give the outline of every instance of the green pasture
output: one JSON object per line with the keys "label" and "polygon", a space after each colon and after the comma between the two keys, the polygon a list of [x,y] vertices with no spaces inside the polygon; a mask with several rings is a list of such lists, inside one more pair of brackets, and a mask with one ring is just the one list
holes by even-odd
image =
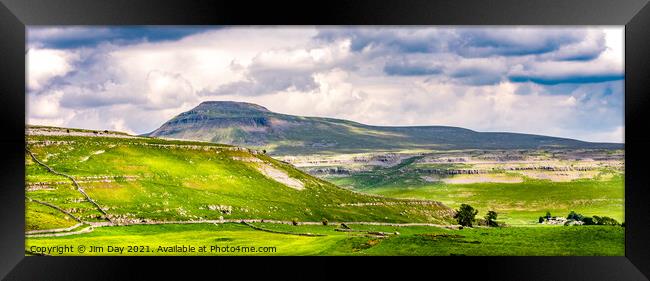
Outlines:
{"label": "green pasture", "polygon": [[[455,208],[464,203],[469,204],[480,211],[479,216],[484,215],[489,209],[499,212],[499,219],[509,224],[517,225],[524,224],[536,224],[538,217],[543,215],[548,211],[555,216],[565,216],[572,210],[587,216],[595,215],[612,217],[620,222],[624,222],[624,179],[622,175],[617,175],[609,179],[592,179],[576,180],[568,182],[554,182],[547,180],[535,180],[527,179],[520,183],[489,183],[455,184],[435,183],[421,184],[390,184],[379,187],[357,189],[361,191],[390,197],[401,198],[433,199],[442,202],[448,206]],[[335,183],[344,184],[347,179],[331,179]]]}
{"label": "green pasture", "polygon": [[[490,256],[507,255],[520,256],[624,256],[624,228],[612,226],[560,226],[538,227],[468,228],[457,230],[420,226],[406,227],[370,226],[351,225],[352,229],[359,232],[343,232],[335,231],[336,226],[323,226],[307,225],[297,226],[262,223],[254,224],[262,228],[287,233],[273,233],[254,229],[242,224],[229,223],[225,224],[161,225],[140,225],[97,228],[91,233],[59,237],[27,238],[26,250],[35,249],[31,246],[47,247],[69,245],[76,249],[80,245],[84,245],[88,250],[90,246],[103,246],[104,252],[64,253],[63,255],[322,255],[432,255],[440,256],[459,255]],[[171,247],[176,246],[206,246],[207,252],[180,253],[158,252],[158,246]],[[123,253],[107,252],[108,247],[148,246],[149,252],[141,252]],[[227,247],[240,247],[240,252],[209,252],[210,246]],[[251,247],[275,247],[274,252],[250,252]],[[361,231],[368,231],[394,233],[382,239]],[[295,235],[307,233],[325,235],[316,237]]]}

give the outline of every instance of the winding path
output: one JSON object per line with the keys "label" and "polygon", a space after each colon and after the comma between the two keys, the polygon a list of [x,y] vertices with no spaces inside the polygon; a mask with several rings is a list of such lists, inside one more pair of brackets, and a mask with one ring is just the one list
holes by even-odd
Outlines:
{"label": "winding path", "polygon": [[66,228],[48,229],[37,230],[27,231],[24,233],[27,235],[39,234],[44,233],[55,233],[68,232],[76,228],[83,226],[83,223],[79,223],[72,226]]}

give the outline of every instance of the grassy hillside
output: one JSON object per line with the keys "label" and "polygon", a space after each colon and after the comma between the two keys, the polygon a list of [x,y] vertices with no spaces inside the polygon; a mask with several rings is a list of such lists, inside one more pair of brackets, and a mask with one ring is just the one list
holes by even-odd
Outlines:
{"label": "grassy hillside", "polygon": [[[26,153],[26,184],[28,201],[27,210],[27,230],[66,227],[73,223],[64,214],[42,204],[37,204],[36,200],[53,205],[84,221],[95,222],[110,220],[124,224],[147,221],[175,221],[255,218],[260,219],[319,221],[323,218],[333,221],[366,221],[450,223],[451,210],[440,203],[415,204],[409,201],[366,195],[346,190],[297,170],[293,166],[277,161],[266,155],[235,147],[198,142],[172,141],[158,139],[76,135],[61,129],[59,135],[31,135],[27,136],[28,148],[38,160],[53,170],[70,176],[76,180],[85,192],[101,209],[89,202],[68,177],[53,173],[37,163]],[[298,182],[303,186],[291,187],[285,180]]]}
{"label": "grassy hillside", "polygon": [[339,119],[295,116],[271,112],[265,108],[254,104],[234,102],[203,102],[194,109],[180,114],[147,135],[157,137],[207,141],[264,149],[274,154],[294,154],[371,152],[385,150],[414,149],[520,149],[545,147],[566,148],[621,148],[622,144],[590,143],[575,140],[534,135],[510,133],[484,133],[456,127],[436,126],[402,127],[371,126]]}

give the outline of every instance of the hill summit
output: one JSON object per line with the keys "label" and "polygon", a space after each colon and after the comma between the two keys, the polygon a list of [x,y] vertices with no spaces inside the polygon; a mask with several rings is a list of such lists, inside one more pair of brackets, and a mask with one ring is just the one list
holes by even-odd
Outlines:
{"label": "hill summit", "polygon": [[222,115],[226,117],[244,116],[248,116],[255,115],[261,113],[269,113],[270,111],[266,108],[262,106],[256,104],[243,102],[225,101],[206,101],[201,103],[196,107],[190,111],[186,112],[188,114],[209,114]]}
{"label": "hill summit", "polygon": [[444,126],[371,126],[347,120],[317,117],[306,117],[275,113],[262,106],[250,103],[227,101],[205,101],[196,107],[173,118],[146,136],[178,139],[207,141],[267,150],[274,154],[351,153],[373,151],[383,151],[413,149],[433,149],[440,150],[463,149],[539,149],[543,148],[598,149],[621,149],[624,145],[612,143],[593,143],[570,139],[528,134],[493,132],[478,132],[464,128]]}

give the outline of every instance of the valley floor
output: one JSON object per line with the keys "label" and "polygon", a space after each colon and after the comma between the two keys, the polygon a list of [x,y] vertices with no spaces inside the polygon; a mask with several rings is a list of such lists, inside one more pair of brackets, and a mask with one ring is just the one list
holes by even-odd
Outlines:
{"label": "valley floor", "polygon": [[608,216],[620,222],[624,221],[624,168],[623,152],[619,150],[531,150],[485,151],[431,152],[374,153],[347,155],[329,155],[320,160],[320,156],[296,156],[283,158],[304,170],[340,186],[364,193],[382,195],[388,197],[439,201],[453,208],[457,208],[462,204],[468,204],[479,210],[478,217],[482,217],[490,210],[498,212],[498,220],[510,225],[537,225],[539,217],[549,212],[554,216],[566,217],[571,210],[587,216]]}
{"label": "valley floor", "polygon": [[[504,255],[523,256],[624,256],[624,228],[612,226],[554,226],[540,227],[468,228],[456,230],[427,226],[408,226],[404,227],[363,225],[350,225],[350,229],[343,231],[339,225],[294,225],[263,223],[242,224],[238,223],[218,224],[178,224],[115,226],[98,228],[88,233],[57,237],[26,238],[26,253],[32,254],[54,248],[48,255],[268,255],[427,255],[446,256],[453,255],[498,256]],[[70,246],[71,251],[56,252],[57,246]],[[79,253],[79,246],[84,246],[85,253]],[[98,246],[93,253],[92,246]]]}

